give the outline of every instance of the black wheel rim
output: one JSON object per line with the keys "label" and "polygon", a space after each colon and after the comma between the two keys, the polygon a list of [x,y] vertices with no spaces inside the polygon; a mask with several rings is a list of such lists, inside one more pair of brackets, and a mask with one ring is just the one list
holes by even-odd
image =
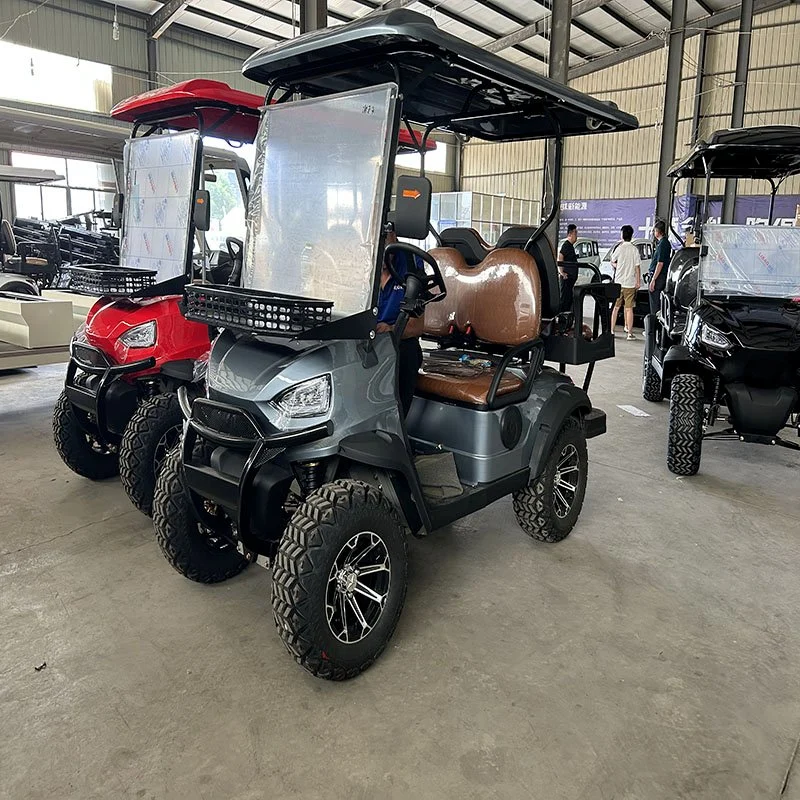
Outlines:
{"label": "black wheel rim", "polygon": [[391,565],[388,550],[382,538],[372,531],[363,531],[352,536],[340,550],[331,568],[326,589],[326,618],[332,634],[340,641],[346,644],[354,644],[364,639],[376,626],[383,613],[389,593],[391,581]]}
{"label": "black wheel rim", "polygon": [[567,443],[559,455],[555,470],[553,500],[555,513],[561,519],[566,518],[572,509],[577,494],[580,477],[580,461],[577,449],[573,444]]}
{"label": "black wheel rim", "polygon": [[154,451],[153,460],[153,470],[156,477],[158,476],[168,453],[179,443],[182,426],[177,425],[170,428],[162,434],[157,443]]}

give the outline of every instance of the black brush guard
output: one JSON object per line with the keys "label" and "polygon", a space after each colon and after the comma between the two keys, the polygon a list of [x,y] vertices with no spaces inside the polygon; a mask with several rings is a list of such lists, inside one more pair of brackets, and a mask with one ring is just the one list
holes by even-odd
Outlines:
{"label": "black brush guard", "polygon": [[[179,387],[178,397],[182,412],[186,420],[182,445],[182,462],[187,492],[194,515],[202,524],[214,528],[215,520],[204,506],[204,499],[226,509],[233,517],[238,539],[248,559],[255,560],[255,554],[263,554],[265,539],[252,534],[251,525],[255,510],[252,501],[257,483],[262,499],[267,498],[263,512],[279,515],[294,476],[286,467],[271,462],[287,448],[302,445],[328,437],[334,432],[331,421],[295,431],[279,431],[267,434],[252,416],[241,408],[200,397],[191,404],[185,387]],[[231,472],[195,462],[194,454],[198,437],[214,446],[234,453],[214,451],[210,461],[220,464],[224,459],[235,465]],[[224,421],[228,432],[213,428],[207,423]]]}
{"label": "black brush guard", "polygon": [[[152,368],[156,362],[155,358],[151,357],[127,364],[115,364],[99,349],[87,343],[73,341],[70,345],[70,358],[65,381],[65,391],[70,402],[78,408],[94,417],[97,430],[91,430],[86,432],[98,436],[103,444],[109,445],[119,433],[114,433],[109,427],[109,402],[113,402],[113,398],[109,394],[117,379],[124,375]],[[135,389],[125,383],[126,394],[132,392],[134,396],[126,406],[132,413],[135,408]],[[75,379],[79,369],[91,376],[95,376],[97,380],[80,382]]]}

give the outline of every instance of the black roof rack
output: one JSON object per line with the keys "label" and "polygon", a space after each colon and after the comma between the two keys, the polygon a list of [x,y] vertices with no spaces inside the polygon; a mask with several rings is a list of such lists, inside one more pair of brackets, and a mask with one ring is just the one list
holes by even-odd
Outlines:
{"label": "black roof rack", "polygon": [[320,30],[254,53],[243,65],[244,77],[275,87],[296,90],[306,96],[318,96],[396,81],[403,96],[403,113],[410,121],[488,140],[503,141],[546,138],[637,129],[637,118],[618,110],[613,103],[602,102],[535,73],[438,29],[431,18],[404,8],[372,13],[349,24]]}
{"label": "black roof rack", "polygon": [[668,175],[673,178],[690,178],[705,177],[707,165],[711,178],[746,178],[772,180],[781,180],[791,175],[800,173],[800,126],[779,126],[775,125],[721,130],[714,133],[705,141],[700,141],[689,154],[677,162],[669,169]]}

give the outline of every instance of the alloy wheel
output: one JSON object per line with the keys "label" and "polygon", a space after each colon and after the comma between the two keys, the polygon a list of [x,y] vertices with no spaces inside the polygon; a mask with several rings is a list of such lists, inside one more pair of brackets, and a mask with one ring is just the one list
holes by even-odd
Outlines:
{"label": "alloy wheel", "polygon": [[579,458],[577,448],[571,442],[562,449],[556,467],[554,479],[554,508],[557,516],[562,519],[568,516],[577,493],[580,475]]}
{"label": "alloy wheel", "polygon": [[354,644],[364,639],[374,628],[382,615],[390,588],[391,568],[388,550],[382,538],[373,532],[363,531],[352,536],[340,550],[330,570],[326,592],[326,616],[330,630],[339,641],[348,644]]}

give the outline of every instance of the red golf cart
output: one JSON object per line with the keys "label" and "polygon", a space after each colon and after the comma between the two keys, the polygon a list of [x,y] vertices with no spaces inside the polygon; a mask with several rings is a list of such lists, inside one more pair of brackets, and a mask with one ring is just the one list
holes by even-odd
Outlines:
{"label": "red golf cart", "polygon": [[143,512],[150,515],[155,479],[165,454],[179,439],[182,419],[175,392],[184,385],[192,395],[202,394],[212,332],[208,326],[184,319],[179,307],[183,286],[192,280],[236,281],[240,266],[241,240],[231,236],[243,230],[249,173],[247,163],[232,151],[203,149],[203,138],[211,136],[233,142],[250,142],[254,139],[264,98],[232,89],[222,82],[196,79],[146,93],[119,103],[111,112],[114,118],[135,123],[125,149],[125,185],[119,210],[123,218],[120,265],[94,265],[71,269],[71,291],[99,297],[72,342],[65,387],[55,406],[53,423],[56,448],[66,464],[76,473],[93,480],[119,475],[132,502]]}

